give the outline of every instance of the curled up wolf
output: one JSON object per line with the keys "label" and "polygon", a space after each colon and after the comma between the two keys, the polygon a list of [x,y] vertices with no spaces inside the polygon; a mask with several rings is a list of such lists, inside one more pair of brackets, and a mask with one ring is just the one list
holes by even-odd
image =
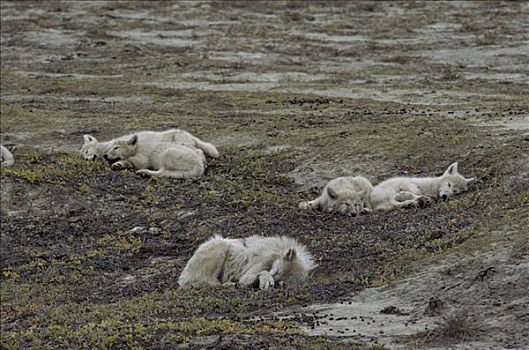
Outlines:
{"label": "curled up wolf", "polygon": [[184,178],[199,177],[203,175],[206,167],[205,157],[202,150],[178,144],[167,142],[140,142],[138,135],[133,135],[128,141],[114,141],[112,147],[104,156],[105,159],[112,163],[112,169],[132,168],[137,169],[136,173],[141,175],[165,177],[180,178]]}
{"label": "curled up wolf", "polygon": [[116,141],[124,141],[129,140],[133,135],[137,135],[140,138],[141,142],[167,142],[184,145],[202,150],[204,153],[213,158],[217,158],[219,154],[216,148],[213,144],[203,141],[186,131],[178,129],[172,129],[160,132],[154,131],[142,131],[131,134],[125,135],[109,141],[103,142],[98,141],[93,135],[83,135],[84,142],[81,148],[80,152],[83,158],[90,160],[102,159],[105,153],[109,152]]}
{"label": "curled up wolf", "polygon": [[299,203],[299,208],[304,210],[309,209],[313,209],[328,212],[338,212],[345,215],[357,215],[364,211],[365,206],[365,202],[369,193],[372,189],[371,183],[365,178],[360,175],[355,177],[340,177],[332,180],[324,187],[320,196],[314,200],[310,201],[304,201]]}
{"label": "curled up wolf", "polygon": [[272,287],[278,282],[294,283],[306,280],[311,272],[316,266],[311,255],[304,246],[292,238],[281,236],[270,237],[252,236],[247,238],[231,239],[214,236],[204,243],[200,245],[188,262],[178,280],[179,285],[183,287],[211,287],[231,285],[237,284],[244,287],[256,285],[262,290],[267,290]]}

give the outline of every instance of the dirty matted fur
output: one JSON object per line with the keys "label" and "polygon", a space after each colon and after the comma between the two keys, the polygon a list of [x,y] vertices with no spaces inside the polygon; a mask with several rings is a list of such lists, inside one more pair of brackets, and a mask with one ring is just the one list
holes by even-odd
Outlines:
{"label": "dirty matted fur", "polygon": [[339,177],[332,180],[324,187],[320,196],[312,201],[304,201],[299,203],[299,208],[305,210],[310,209],[319,210],[327,212],[338,212],[345,215],[357,215],[364,211],[364,203],[373,186],[365,177],[359,176],[353,177]]}
{"label": "dirty matted fur", "polygon": [[127,141],[115,141],[110,149],[104,156],[108,161],[112,162],[112,169],[131,168],[138,169],[136,173],[141,175],[180,178],[184,178],[199,177],[203,175],[206,167],[205,158],[204,154],[202,150],[172,143],[166,142],[138,142],[138,136],[134,135]]}
{"label": "dirty matted fur", "polygon": [[93,135],[83,135],[84,142],[81,148],[80,152],[83,158],[90,160],[102,159],[105,154],[110,151],[115,141],[123,141],[128,140],[134,135],[138,136],[140,142],[170,142],[200,149],[208,155],[214,158],[218,158],[219,154],[216,148],[213,144],[203,141],[186,131],[178,129],[172,129],[160,132],[154,131],[140,131],[133,134],[128,134],[106,142],[99,142]]}
{"label": "dirty matted fur", "polygon": [[366,211],[389,211],[394,209],[420,205],[422,201],[430,202],[430,198],[435,199],[447,200],[452,196],[468,190],[468,185],[476,179],[472,178],[467,179],[458,173],[458,163],[456,162],[449,166],[442,176],[434,177],[398,177],[389,179],[382,182],[373,188],[368,197],[367,206]]}
{"label": "dirty matted fur", "polygon": [[14,157],[12,153],[6,147],[2,145],[0,145],[1,155],[1,166],[4,167],[9,167],[14,165]]}
{"label": "dirty matted fur", "polygon": [[304,246],[292,238],[281,236],[268,237],[260,236],[252,236],[247,238],[229,239],[216,235],[198,247],[179,277],[178,284],[183,287],[196,287],[230,285],[237,283],[242,286],[251,286],[257,283],[261,290],[268,290],[277,282],[293,283],[305,280],[316,266],[311,255]]}

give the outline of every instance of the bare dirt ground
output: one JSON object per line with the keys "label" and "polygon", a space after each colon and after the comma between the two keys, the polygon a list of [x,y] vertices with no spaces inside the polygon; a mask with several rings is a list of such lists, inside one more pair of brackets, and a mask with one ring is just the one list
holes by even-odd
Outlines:
{"label": "bare dirt ground", "polygon": [[[1,170],[1,346],[6,349],[33,348],[396,348],[527,349],[529,345],[529,189],[529,4],[525,2],[190,2],[57,2],[1,1],[1,143],[15,149],[16,166]],[[265,291],[236,289],[180,290],[176,278],[197,245],[215,232],[231,237],[280,234],[296,237],[311,249],[320,266],[308,284]],[[336,176],[362,174],[374,182],[399,174],[438,175],[453,161],[459,161],[461,173],[481,179],[467,194],[424,208],[352,217],[298,211],[297,202],[316,196],[322,185]],[[136,130],[179,127],[219,146],[222,157],[210,161],[206,176],[197,180],[146,180],[129,171],[113,172],[106,163],[83,161],[77,153],[86,132],[104,140]]]}

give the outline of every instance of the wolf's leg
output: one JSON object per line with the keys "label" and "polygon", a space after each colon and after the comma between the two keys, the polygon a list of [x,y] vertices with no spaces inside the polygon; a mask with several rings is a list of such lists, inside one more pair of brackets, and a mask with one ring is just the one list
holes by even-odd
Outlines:
{"label": "wolf's leg", "polygon": [[414,184],[410,182],[409,182],[402,184],[394,189],[398,192],[407,192],[411,193],[415,195],[421,195],[421,192],[419,188]]}
{"label": "wolf's leg", "polygon": [[418,205],[419,204],[417,199],[410,199],[412,200],[399,201],[393,200],[391,201],[391,205],[395,208],[400,208],[417,207]]}
{"label": "wolf's leg", "polygon": [[169,170],[161,169],[157,171],[151,171],[149,174],[153,176],[169,177],[174,178],[188,178],[199,177],[203,175],[203,168],[202,170],[195,168],[195,169],[188,171],[181,171]]}
{"label": "wolf's leg", "polygon": [[236,285],[236,283],[234,282],[225,282],[221,284],[222,287],[226,287],[228,288],[235,287]]}
{"label": "wolf's leg", "polygon": [[253,285],[257,280],[259,283],[259,288],[262,290],[267,290],[274,286],[274,280],[270,272],[265,270],[258,273],[245,273],[239,280],[239,284],[246,287]]}
{"label": "wolf's leg", "polygon": [[243,286],[250,286],[254,284],[258,278],[258,275],[263,272],[268,272],[266,264],[262,263],[257,263],[257,264],[249,268],[239,279],[239,284]]}
{"label": "wolf's leg", "polygon": [[378,203],[377,204],[373,209],[375,211],[385,211],[385,212],[393,210],[399,208],[413,207],[417,207],[418,205],[418,201],[414,200],[398,201],[394,199]]}
{"label": "wolf's leg", "polygon": [[310,202],[306,201],[303,201],[298,204],[299,209],[304,210],[308,210],[312,207],[310,207]]}
{"label": "wolf's leg", "polygon": [[414,193],[407,191],[401,191],[397,193],[394,199],[400,202],[402,202],[408,200],[415,200],[420,198],[422,196],[417,195]]}
{"label": "wolf's leg", "polygon": [[407,200],[411,200],[416,201],[418,206],[422,208],[428,206],[432,203],[432,199],[430,197],[422,195],[418,195],[414,193],[406,191],[401,191],[395,196],[395,200],[402,202]]}
{"label": "wolf's leg", "polygon": [[360,213],[362,214],[366,214],[374,212],[373,211],[373,209],[367,207],[363,207]]}
{"label": "wolf's leg", "polygon": [[299,203],[298,207],[303,210],[307,210],[311,209],[316,210],[320,210],[321,208],[321,201],[319,197],[314,200],[310,201],[304,201]]}
{"label": "wolf's leg", "polygon": [[136,174],[144,176],[161,176],[161,170],[153,171],[154,170],[145,169],[141,169],[136,171]]}
{"label": "wolf's leg", "polygon": [[246,273],[240,277],[239,281],[239,285],[246,287],[250,286],[254,284],[257,278],[257,273],[248,273],[249,272]]}

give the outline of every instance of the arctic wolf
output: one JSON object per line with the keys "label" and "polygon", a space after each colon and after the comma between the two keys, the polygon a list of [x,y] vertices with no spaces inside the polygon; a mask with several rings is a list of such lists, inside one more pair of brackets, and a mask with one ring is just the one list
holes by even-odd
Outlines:
{"label": "arctic wolf", "polygon": [[330,212],[338,212],[345,215],[357,215],[364,211],[365,202],[373,187],[371,183],[365,177],[359,176],[354,177],[339,177],[330,181],[323,189],[321,194],[316,200],[300,202],[299,209],[312,209]]}
{"label": "arctic wolf", "polygon": [[389,211],[398,208],[414,206],[418,206],[424,201],[428,202],[431,198],[446,201],[452,196],[468,190],[468,185],[476,179],[472,178],[467,179],[458,173],[458,163],[456,162],[449,166],[445,172],[440,177],[398,177],[389,179],[384,181],[373,188],[368,197],[367,206],[366,210],[383,211]]}
{"label": "arctic wolf", "polygon": [[13,165],[14,163],[14,159],[13,155],[7,148],[2,145],[0,145],[1,153],[1,166],[4,167],[9,167]]}
{"label": "arctic wolf", "polygon": [[219,157],[219,154],[216,148],[213,144],[205,142],[183,130],[175,129],[171,129],[163,132],[147,131],[143,131],[128,135],[121,136],[119,138],[104,142],[100,142],[94,137],[90,135],[84,135],[84,143],[82,146],[80,151],[82,156],[86,159],[91,160],[102,159],[105,153],[107,153],[111,149],[114,142],[117,141],[129,140],[134,135],[138,135],[141,142],[170,142],[189,146],[200,149],[213,158]]}
{"label": "arctic wolf", "polygon": [[316,266],[311,255],[305,247],[292,238],[281,236],[267,237],[259,236],[237,239],[227,239],[217,235],[200,245],[185,267],[178,280],[179,285],[183,287],[196,287],[230,285],[237,283],[242,286],[249,286],[258,285],[261,290],[268,290],[277,282],[293,283],[305,280]]}
{"label": "arctic wolf", "polygon": [[203,175],[206,167],[204,154],[202,150],[186,146],[168,142],[148,142],[142,143],[138,141],[138,136],[134,135],[127,141],[114,141],[112,147],[103,157],[113,163],[111,168],[115,169],[132,167],[138,169],[136,173],[141,175],[160,176],[178,178],[183,178],[198,177]]}

